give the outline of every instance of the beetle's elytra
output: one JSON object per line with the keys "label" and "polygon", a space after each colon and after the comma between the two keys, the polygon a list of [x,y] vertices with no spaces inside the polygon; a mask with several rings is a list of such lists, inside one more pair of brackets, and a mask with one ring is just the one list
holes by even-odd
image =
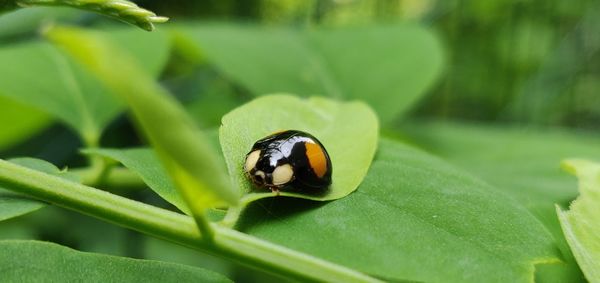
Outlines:
{"label": "beetle's elytra", "polygon": [[258,187],[271,189],[276,192],[282,190],[291,191],[295,190],[308,193],[321,193],[331,184],[332,166],[330,158],[325,148],[317,138],[305,132],[294,130],[288,130],[275,133],[257,141],[246,156],[244,170],[249,179]]}

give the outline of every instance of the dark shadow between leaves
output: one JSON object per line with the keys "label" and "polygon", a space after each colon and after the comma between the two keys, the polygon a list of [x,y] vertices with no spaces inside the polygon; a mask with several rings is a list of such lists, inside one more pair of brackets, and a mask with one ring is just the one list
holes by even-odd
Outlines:
{"label": "dark shadow between leaves", "polygon": [[254,227],[277,221],[318,208],[329,203],[328,201],[315,201],[297,198],[279,196],[267,198],[253,202],[243,212],[236,226],[237,229],[243,232],[251,229]]}

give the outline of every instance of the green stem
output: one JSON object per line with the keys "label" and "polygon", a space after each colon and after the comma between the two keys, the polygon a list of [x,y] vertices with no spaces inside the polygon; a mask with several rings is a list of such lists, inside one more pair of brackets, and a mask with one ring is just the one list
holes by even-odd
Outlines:
{"label": "green stem", "polygon": [[225,216],[220,222],[222,226],[231,228],[235,226],[240,217],[242,212],[247,206],[249,204],[260,199],[271,197],[274,195],[271,193],[251,193],[243,196],[239,201],[237,206],[229,207]]}
{"label": "green stem", "polygon": [[[111,191],[118,189],[140,188],[147,187],[140,176],[126,168],[118,167],[114,167],[108,171],[102,181],[102,186],[107,188]],[[70,171],[80,176],[82,183],[89,186],[101,186],[98,182],[98,169],[92,166],[90,167],[71,169]]]}
{"label": "green stem", "polygon": [[232,206],[227,209],[227,212],[224,218],[219,223],[225,227],[232,228],[234,227],[238,220],[241,215],[241,212],[245,209],[246,205],[246,204],[241,203],[237,206]]}
{"label": "green stem", "polygon": [[0,159],[0,186],[62,207],[80,212],[125,227],[195,249],[209,253],[280,276],[305,281],[370,282],[378,282],[378,280],[353,270],[283,247],[276,245],[216,224],[211,224],[214,237],[212,241],[206,241],[197,228],[193,219],[187,216],[128,199],[100,190],[53,176],[5,161]]}
{"label": "green stem", "polygon": [[13,10],[19,7],[40,6],[64,6],[96,12],[140,27],[151,32],[154,28],[154,23],[161,23],[166,22],[168,18],[158,16],[154,13],[145,9],[141,8],[132,2],[124,0],[0,0],[0,11],[6,11]]}
{"label": "green stem", "polygon": [[202,235],[202,240],[206,242],[211,243],[214,241],[215,233],[214,228],[213,230],[212,224],[208,219],[205,212],[200,214],[193,214],[193,216],[195,223],[198,228],[199,231]]}

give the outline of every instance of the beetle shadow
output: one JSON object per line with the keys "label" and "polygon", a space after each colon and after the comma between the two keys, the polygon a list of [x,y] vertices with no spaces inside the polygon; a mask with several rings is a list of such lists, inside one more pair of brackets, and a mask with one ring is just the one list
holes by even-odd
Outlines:
{"label": "beetle shadow", "polygon": [[330,201],[316,201],[298,198],[277,196],[279,197],[272,197],[259,200],[252,203],[245,209],[236,225],[236,229],[242,231],[246,231],[254,227],[267,224],[271,222],[281,221],[294,215],[300,214],[311,210],[320,208],[321,206],[325,205]]}
{"label": "beetle shadow", "polygon": [[331,192],[331,186],[326,187],[328,188],[322,189],[317,189],[305,186],[303,184],[299,183],[295,183],[292,185],[286,186],[281,190],[285,192],[286,192],[299,194],[311,197],[321,197],[325,196]]}

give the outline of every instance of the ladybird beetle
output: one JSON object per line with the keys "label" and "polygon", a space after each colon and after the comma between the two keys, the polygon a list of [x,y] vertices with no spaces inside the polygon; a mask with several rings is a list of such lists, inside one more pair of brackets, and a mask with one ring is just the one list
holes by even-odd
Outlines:
{"label": "ladybird beetle", "polygon": [[246,156],[244,168],[247,177],[258,187],[268,188],[277,193],[281,190],[298,190],[303,192],[316,194],[321,193],[331,184],[332,166],[330,158],[322,143],[311,135],[305,132],[294,130],[287,130],[270,135],[257,141]]}

